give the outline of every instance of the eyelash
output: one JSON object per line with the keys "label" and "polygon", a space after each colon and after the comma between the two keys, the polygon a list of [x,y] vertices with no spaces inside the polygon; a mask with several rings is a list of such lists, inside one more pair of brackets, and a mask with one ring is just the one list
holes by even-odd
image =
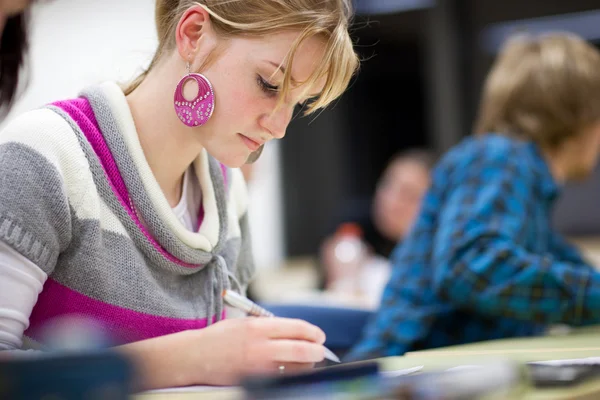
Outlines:
{"label": "eyelash", "polygon": [[271,96],[275,96],[278,94],[279,88],[278,86],[273,85],[269,84],[266,80],[259,75],[258,74],[257,79],[258,83],[260,87],[267,95]]}

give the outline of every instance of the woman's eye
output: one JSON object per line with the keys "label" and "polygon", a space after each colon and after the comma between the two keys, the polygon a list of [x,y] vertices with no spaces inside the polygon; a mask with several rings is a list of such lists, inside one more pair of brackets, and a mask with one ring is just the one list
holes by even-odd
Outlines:
{"label": "woman's eye", "polygon": [[257,78],[258,82],[259,85],[264,92],[269,94],[272,95],[276,95],[279,91],[279,86],[273,85],[268,82],[263,78],[259,75]]}

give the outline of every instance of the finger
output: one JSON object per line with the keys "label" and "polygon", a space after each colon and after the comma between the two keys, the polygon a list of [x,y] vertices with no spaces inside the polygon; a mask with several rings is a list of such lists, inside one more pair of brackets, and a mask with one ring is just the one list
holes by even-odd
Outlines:
{"label": "finger", "polygon": [[290,339],[303,340],[323,344],[326,338],[324,332],[318,327],[300,319],[280,318],[269,318],[270,321],[267,326],[268,332],[268,337],[272,339]]}
{"label": "finger", "polygon": [[299,340],[292,340],[280,339],[270,341],[267,352],[269,351],[275,362],[292,363],[316,363],[322,361],[324,358],[324,348],[322,345],[310,342]]}

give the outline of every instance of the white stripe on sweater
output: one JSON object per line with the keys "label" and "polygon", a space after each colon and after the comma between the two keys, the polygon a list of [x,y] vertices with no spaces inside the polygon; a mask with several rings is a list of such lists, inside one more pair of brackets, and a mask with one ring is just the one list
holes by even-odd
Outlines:
{"label": "white stripe on sweater", "polygon": [[76,134],[63,118],[50,109],[38,109],[24,114],[18,117],[3,130],[0,136],[0,144],[12,142],[27,146],[39,153],[56,168],[63,181],[63,192],[66,192],[69,203],[74,210],[77,218],[99,220],[102,228],[121,235],[128,236],[122,224],[102,200],[99,195],[85,154],[81,148]]}

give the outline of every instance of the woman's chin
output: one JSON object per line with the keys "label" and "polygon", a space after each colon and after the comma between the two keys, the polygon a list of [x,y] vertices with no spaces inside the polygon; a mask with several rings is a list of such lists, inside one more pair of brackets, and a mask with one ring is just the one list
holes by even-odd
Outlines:
{"label": "woman's chin", "polygon": [[248,156],[247,155],[239,156],[234,156],[228,155],[230,156],[219,157],[215,157],[219,162],[229,168],[239,168],[243,166],[248,158]]}

